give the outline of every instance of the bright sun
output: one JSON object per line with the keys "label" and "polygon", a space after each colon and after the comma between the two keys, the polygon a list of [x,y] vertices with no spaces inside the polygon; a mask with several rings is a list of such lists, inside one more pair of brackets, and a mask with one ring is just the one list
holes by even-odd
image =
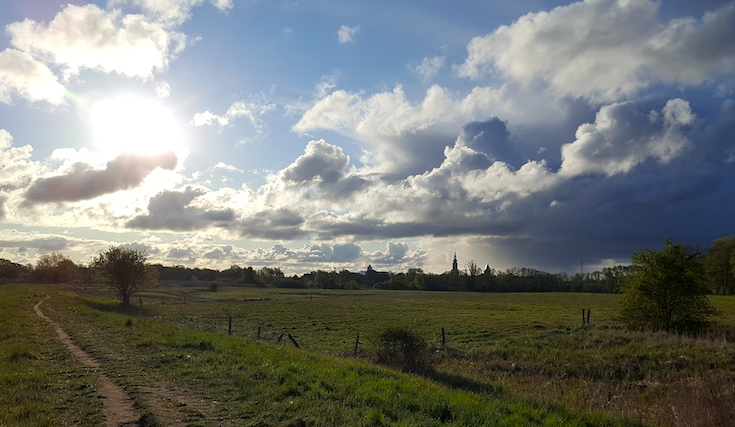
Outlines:
{"label": "bright sun", "polygon": [[170,110],[158,102],[154,100],[131,96],[124,96],[116,98],[101,100],[95,103],[90,110],[90,117],[94,132],[96,144],[104,151],[113,153],[132,152],[147,154],[159,153],[171,150],[178,151],[183,147],[183,136],[179,126]]}

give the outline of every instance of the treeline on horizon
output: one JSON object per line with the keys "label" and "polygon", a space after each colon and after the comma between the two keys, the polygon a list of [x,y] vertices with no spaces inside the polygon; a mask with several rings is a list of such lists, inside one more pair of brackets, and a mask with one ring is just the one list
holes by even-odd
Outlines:
{"label": "treeline on horizon", "polygon": [[[302,275],[286,276],[279,267],[267,267],[257,268],[233,265],[226,269],[192,268],[180,265],[168,266],[152,264],[158,273],[158,280],[166,282],[224,282],[267,287],[302,289],[372,289],[489,292],[570,292],[615,293],[631,272],[631,266],[619,265],[581,274],[551,273],[531,268],[510,268],[502,271],[487,267],[483,270],[474,261],[470,261],[462,271],[437,274],[424,272],[421,268],[411,268],[404,272],[380,272],[368,267],[366,272],[316,270]],[[0,257],[0,280],[39,283],[94,282],[94,271],[88,266],[78,265],[59,252],[42,255],[35,265],[22,265]],[[735,235],[716,239],[708,249],[700,252],[700,260],[703,264],[712,293],[727,295],[735,294]]]}

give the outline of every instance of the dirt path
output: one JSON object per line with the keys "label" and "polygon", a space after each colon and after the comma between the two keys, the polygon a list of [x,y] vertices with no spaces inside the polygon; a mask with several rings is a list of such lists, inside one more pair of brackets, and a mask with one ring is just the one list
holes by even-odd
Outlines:
{"label": "dirt path", "polygon": [[140,416],[133,408],[133,402],[121,387],[115,384],[106,376],[100,370],[100,364],[93,358],[72,342],[70,338],[58,324],[53,321],[41,311],[40,306],[49,296],[47,295],[44,299],[38,302],[34,307],[36,314],[51,324],[54,328],[60,340],[80,362],[85,366],[92,369],[99,374],[100,386],[97,392],[104,398],[103,403],[103,413],[106,419],[106,426],[111,427],[137,426]]}

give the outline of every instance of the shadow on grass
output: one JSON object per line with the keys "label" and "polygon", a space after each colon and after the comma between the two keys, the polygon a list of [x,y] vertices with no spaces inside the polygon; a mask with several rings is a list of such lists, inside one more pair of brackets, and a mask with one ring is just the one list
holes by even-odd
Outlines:
{"label": "shadow on grass", "polygon": [[91,308],[99,311],[136,316],[153,316],[155,312],[145,307],[140,308],[140,306],[134,305],[125,306],[120,302],[116,301],[112,302],[86,301],[87,306]]}
{"label": "shadow on grass", "polygon": [[502,389],[498,387],[485,383],[483,383],[458,375],[440,372],[435,371],[432,367],[420,373],[425,377],[441,384],[452,388],[480,394],[494,395],[498,395],[502,393]]}

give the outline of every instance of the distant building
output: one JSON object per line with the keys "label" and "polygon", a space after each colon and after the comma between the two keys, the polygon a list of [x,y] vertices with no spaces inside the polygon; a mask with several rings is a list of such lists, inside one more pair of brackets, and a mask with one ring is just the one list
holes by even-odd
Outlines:
{"label": "distant building", "polygon": [[456,253],[455,251],[453,261],[451,273],[454,274],[459,274],[458,263],[456,255]]}

